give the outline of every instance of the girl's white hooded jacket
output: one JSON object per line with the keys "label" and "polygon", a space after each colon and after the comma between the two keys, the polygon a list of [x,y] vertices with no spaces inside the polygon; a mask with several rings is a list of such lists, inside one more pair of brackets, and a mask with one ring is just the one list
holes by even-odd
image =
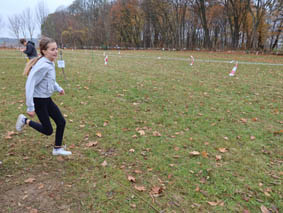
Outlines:
{"label": "girl's white hooded jacket", "polygon": [[58,84],[56,81],[56,77],[55,64],[45,57],[41,57],[37,62],[31,69],[27,79],[25,87],[26,93],[26,99],[27,111],[30,112],[35,110],[33,98],[50,98],[54,91],[62,92],[61,91],[63,90]]}

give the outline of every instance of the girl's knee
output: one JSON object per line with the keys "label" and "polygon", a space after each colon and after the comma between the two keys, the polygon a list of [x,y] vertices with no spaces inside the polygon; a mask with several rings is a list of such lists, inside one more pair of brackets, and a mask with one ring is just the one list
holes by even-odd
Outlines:
{"label": "girl's knee", "polygon": [[58,122],[57,126],[62,127],[64,128],[66,124],[66,120],[63,118],[59,121],[61,122]]}
{"label": "girl's knee", "polygon": [[53,129],[51,128],[47,128],[49,129],[46,129],[44,133],[48,136],[52,135],[53,131]]}

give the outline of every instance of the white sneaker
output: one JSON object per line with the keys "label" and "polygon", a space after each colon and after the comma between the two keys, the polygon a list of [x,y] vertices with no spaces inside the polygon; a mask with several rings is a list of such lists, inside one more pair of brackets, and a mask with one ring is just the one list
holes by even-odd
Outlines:
{"label": "white sneaker", "polygon": [[52,153],[54,155],[70,155],[73,153],[69,151],[67,151],[63,148],[55,149],[54,147]]}
{"label": "white sneaker", "polygon": [[25,124],[25,122],[26,116],[25,116],[22,114],[21,113],[18,117],[16,124],[16,130],[20,132],[21,130],[22,132],[22,129]]}

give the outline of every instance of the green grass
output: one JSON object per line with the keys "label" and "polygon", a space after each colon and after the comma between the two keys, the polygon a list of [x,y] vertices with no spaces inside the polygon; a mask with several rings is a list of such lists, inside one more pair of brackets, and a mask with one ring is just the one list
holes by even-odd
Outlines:
{"label": "green grass", "polygon": [[[1,76],[0,81],[0,133],[1,137],[0,150],[0,160],[4,163],[0,168],[0,203],[4,212],[21,212],[34,209],[51,212],[226,212],[260,212],[262,205],[274,212],[282,210],[282,153],[283,105],[283,66],[252,65],[240,64],[235,77],[228,76],[234,64],[224,63],[205,63],[196,61],[193,66],[189,66],[189,61],[172,59],[177,58],[189,58],[192,54],[196,59],[235,60],[246,62],[283,63],[283,58],[278,56],[248,55],[236,53],[134,51],[122,51],[120,56],[117,51],[106,51],[109,56],[109,64],[104,66],[103,51],[77,51],[63,50],[63,56],[66,64],[65,73],[68,79],[64,80],[61,69],[57,69],[57,81],[65,90],[66,96],[53,95],[53,99],[60,108],[67,121],[64,141],[73,153],[72,157],[60,158],[50,156],[55,136],[46,137],[27,127],[22,133],[13,134],[9,140],[6,136],[9,132],[13,131],[18,114],[26,111],[24,89],[26,79],[21,75],[26,61],[17,51],[0,51]],[[152,187],[162,187],[162,192],[155,197],[151,192]],[[141,192],[135,189],[134,185],[146,187],[146,191]],[[132,183],[127,179],[128,175],[136,177],[136,183]],[[36,178],[32,184],[23,182],[30,177]],[[97,146],[88,147],[87,143],[98,141]],[[201,155],[194,156],[189,153],[197,150]],[[218,148],[226,148],[227,152],[220,152]],[[108,166],[100,165],[106,160]],[[39,188],[37,184],[43,184],[44,188]],[[98,137],[96,133],[101,133],[103,137]],[[216,206],[207,202],[217,202]]]}

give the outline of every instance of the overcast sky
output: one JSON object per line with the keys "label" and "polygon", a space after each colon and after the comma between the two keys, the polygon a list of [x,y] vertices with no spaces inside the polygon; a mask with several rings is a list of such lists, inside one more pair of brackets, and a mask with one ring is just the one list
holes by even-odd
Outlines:
{"label": "overcast sky", "polygon": [[[4,28],[2,24],[1,23],[0,30],[0,37],[5,37],[14,38],[13,34],[9,32],[8,23],[8,17],[13,15],[22,13],[25,9],[30,8],[33,13],[35,13],[35,9],[38,3],[39,2],[43,0],[0,0],[0,14],[2,21],[2,23],[4,22]],[[49,13],[54,13],[57,8],[61,6],[65,6],[66,7],[70,5],[75,0],[44,0],[45,4],[47,6]],[[38,29],[37,30],[33,35],[37,36],[39,32]]]}

